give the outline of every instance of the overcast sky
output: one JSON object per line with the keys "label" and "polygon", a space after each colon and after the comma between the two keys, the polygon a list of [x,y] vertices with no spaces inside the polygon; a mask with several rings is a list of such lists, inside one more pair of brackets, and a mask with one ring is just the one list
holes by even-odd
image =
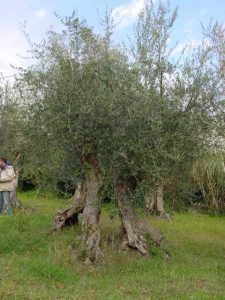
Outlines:
{"label": "overcast sky", "polygon": [[[0,0],[0,72],[5,75],[9,75],[15,72],[9,65],[24,66],[29,62],[20,58],[19,55],[26,56],[27,43],[21,31],[20,27],[26,20],[26,27],[33,41],[39,41],[49,29],[55,29],[59,28],[59,22],[54,15],[55,12],[62,16],[67,16],[77,9],[79,16],[84,17],[88,23],[98,29],[98,14],[103,15],[106,8],[111,9],[115,20],[120,20],[114,39],[118,41],[126,38],[128,34],[132,35],[133,26],[137,18],[139,11],[143,8],[144,0],[72,0]],[[187,42],[198,43],[200,38],[200,23],[208,24],[211,17],[225,24],[225,0],[171,0],[173,6],[179,5],[179,11],[177,20],[175,24],[173,38],[180,41],[181,45]],[[177,52],[180,49],[178,45]]]}

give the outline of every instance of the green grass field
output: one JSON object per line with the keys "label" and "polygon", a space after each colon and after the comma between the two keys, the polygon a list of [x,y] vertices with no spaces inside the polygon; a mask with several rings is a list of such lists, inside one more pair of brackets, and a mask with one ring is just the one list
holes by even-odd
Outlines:
{"label": "green grass field", "polygon": [[54,215],[58,208],[65,206],[65,202],[59,199],[38,197],[33,192],[19,195],[24,205],[30,208],[24,211],[18,211],[12,216],[0,216],[0,300],[22,299],[20,300],[92,299],[225,299],[225,217],[214,217],[198,214],[175,214],[173,221],[166,221],[149,218],[151,222],[161,228],[167,238],[170,242],[167,247],[171,254],[171,260],[166,260],[157,252],[150,258],[144,258],[132,250],[120,252],[115,244],[110,239],[111,234],[118,231],[119,225],[118,218],[111,220],[108,215],[108,208],[104,207],[100,223],[102,239],[101,247],[105,254],[104,259],[99,264],[85,265],[77,255],[79,247],[79,238],[80,228],[65,229],[63,232],[52,235],[48,234],[52,224]]}

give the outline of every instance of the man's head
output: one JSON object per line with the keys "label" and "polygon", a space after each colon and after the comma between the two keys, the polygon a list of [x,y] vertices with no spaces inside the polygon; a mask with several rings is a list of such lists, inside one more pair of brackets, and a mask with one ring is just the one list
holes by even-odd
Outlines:
{"label": "man's head", "polygon": [[2,157],[0,157],[0,167],[4,166],[7,162],[7,159]]}

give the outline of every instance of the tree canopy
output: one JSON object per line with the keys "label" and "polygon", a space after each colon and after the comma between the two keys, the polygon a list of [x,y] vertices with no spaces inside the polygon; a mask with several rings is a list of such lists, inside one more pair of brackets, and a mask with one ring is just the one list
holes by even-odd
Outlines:
{"label": "tree canopy", "polygon": [[[103,24],[103,35],[98,34],[87,24],[86,20],[80,20],[75,12],[69,17],[60,19],[65,28],[60,32],[49,31],[45,39],[39,44],[32,43],[28,38],[31,52],[36,61],[32,66],[20,71],[15,84],[23,101],[22,108],[23,138],[18,146],[24,154],[23,169],[31,171],[45,184],[48,182],[55,187],[60,180],[69,188],[74,188],[90,167],[90,156],[94,155],[106,179],[112,184],[116,177],[132,175],[139,179],[145,179],[149,184],[160,181],[166,181],[169,176],[176,176],[190,170],[193,164],[203,151],[212,144],[223,128],[223,115],[224,95],[222,87],[221,65],[223,60],[221,53],[210,40],[217,38],[217,46],[222,39],[215,32],[219,25],[212,25],[203,36],[201,45],[193,48],[187,46],[180,57],[173,54],[174,47],[170,45],[170,37],[177,14],[177,8],[172,8],[170,3],[148,1],[139,16],[135,31],[135,39],[130,48],[114,44],[112,38],[114,26],[110,14],[106,14]],[[224,36],[224,31],[220,27],[220,36]]]}

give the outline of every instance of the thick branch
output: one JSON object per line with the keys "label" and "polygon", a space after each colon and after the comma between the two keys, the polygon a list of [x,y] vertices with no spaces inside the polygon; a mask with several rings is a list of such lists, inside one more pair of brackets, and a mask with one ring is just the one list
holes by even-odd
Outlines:
{"label": "thick branch", "polygon": [[54,232],[62,230],[65,226],[70,225],[72,225],[78,223],[78,214],[83,212],[83,211],[85,204],[85,200],[83,191],[82,191],[80,186],[78,186],[72,199],[73,204],[69,207],[63,210],[59,210],[56,215],[52,229],[52,232]]}

